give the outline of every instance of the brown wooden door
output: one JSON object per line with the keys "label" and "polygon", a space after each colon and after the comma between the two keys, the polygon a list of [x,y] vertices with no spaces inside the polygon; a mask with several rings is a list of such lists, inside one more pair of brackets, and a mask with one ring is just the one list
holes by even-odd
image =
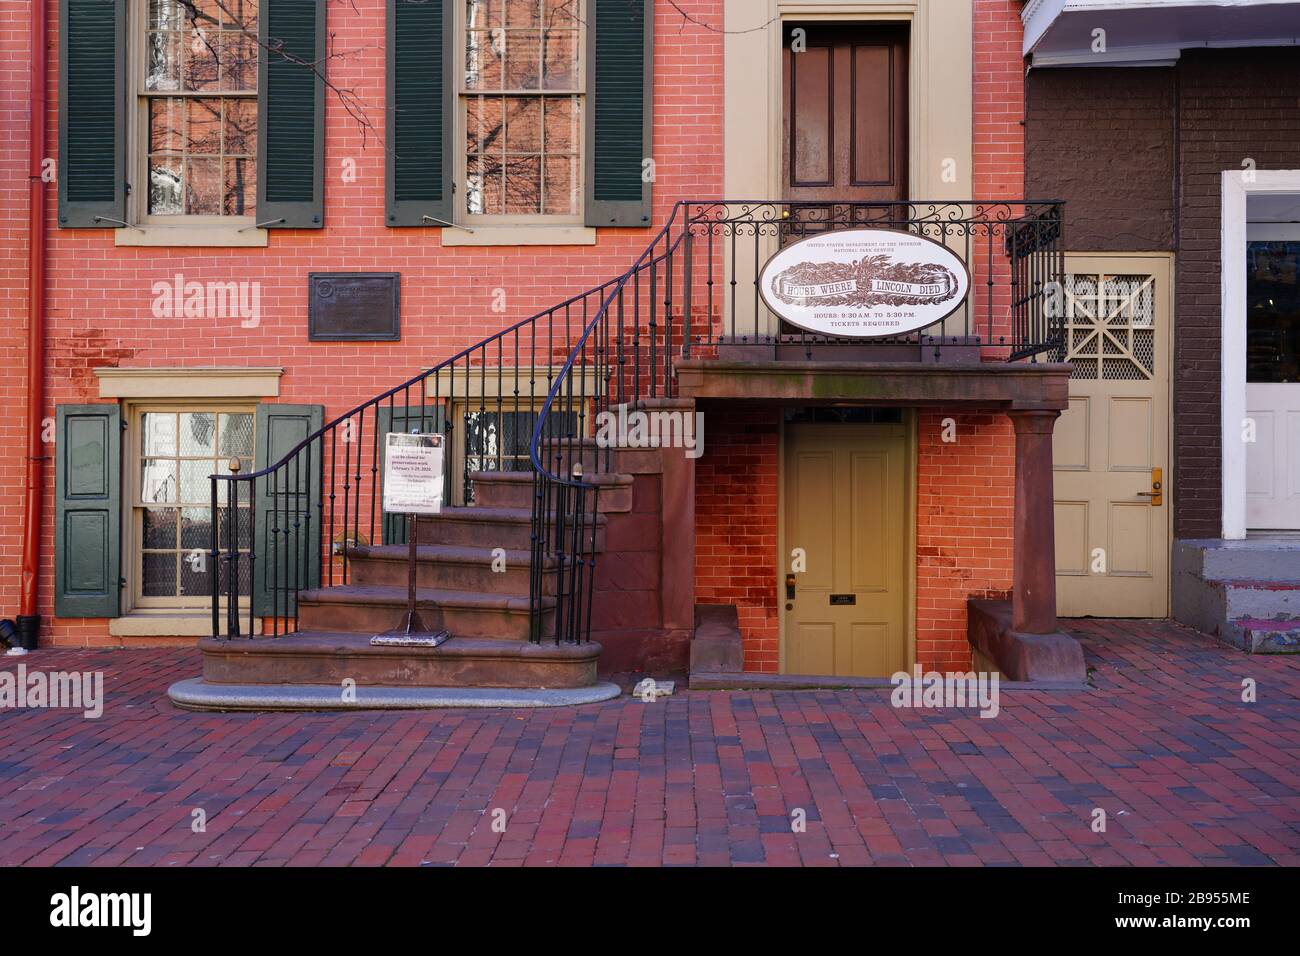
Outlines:
{"label": "brown wooden door", "polygon": [[[787,25],[784,46],[784,198],[809,202],[842,200],[883,201],[907,199],[908,134],[907,54],[908,36],[905,26],[821,24]],[[804,30],[804,50],[795,53],[799,30]]]}

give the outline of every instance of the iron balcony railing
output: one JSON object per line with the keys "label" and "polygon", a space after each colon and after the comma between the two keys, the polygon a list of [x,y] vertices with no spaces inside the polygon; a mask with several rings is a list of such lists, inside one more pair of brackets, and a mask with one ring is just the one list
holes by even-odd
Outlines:
{"label": "iron balcony railing", "polygon": [[[1060,347],[1063,323],[1046,292],[1063,275],[1062,204],[1056,201],[978,202],[890,202],[680,201],[638,259],[622,274],[502,330],[324,424],[267,467],[249,474],[211,475],[211,595],[213,636],[257,635],[277,636],[298,630],[297,598],[305,588],[348,583],[355,547],[371,543],[403,543],[410,532],[403,517],[382,512],[383,431],[441,431],[468,504],[477,471],[527,469],[534,477],[530,532],[532,641],[581,642],[590,639],[597,551],[599,476],[613,470],[613,448],[596,443],[593,426],[599,413],[674,397],[677,359],[710,356],[727,343],[800,345],[810,358],[815,348],[847,342],[783,327],[763,306],[757,287],[761,264],[784,244],[819,232],[872,226],[912,232],[944,243],[968,264],[973,284],[963,305],[938,324],[883,342],[914,347],[917,361],[942,359],[945,349],[975,347],[981,360],[1033,360]],[[551,601],[543,597],[546,573],[557,575]]]}

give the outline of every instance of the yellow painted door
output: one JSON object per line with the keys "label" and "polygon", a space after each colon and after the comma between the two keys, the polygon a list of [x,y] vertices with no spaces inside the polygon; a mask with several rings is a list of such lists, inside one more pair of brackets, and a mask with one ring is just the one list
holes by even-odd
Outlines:
{"label": "yellow painted door", "polygon": [[807,570],[794,574],[793,597],[784,578],[780,583],[785,617],[783,662],[785,673],[845,676],[886,676],[909,667],[907,609],[910,504],[908,498],[907,426],[900,424],[792,424],[786,429],[785,478],[785,540],[787,554],[801,548]]}
{"label": "yellow painted door", "polygon": [[1067,331],[1067,360],[1073,363],[1068,410],[1059,418],[1054,435],[1054,501],[1058,613],[1062,616],[1165,617],[1169,611],[1169,395],[1170,266],[1167,257],[1067,257],[1064,297]]}

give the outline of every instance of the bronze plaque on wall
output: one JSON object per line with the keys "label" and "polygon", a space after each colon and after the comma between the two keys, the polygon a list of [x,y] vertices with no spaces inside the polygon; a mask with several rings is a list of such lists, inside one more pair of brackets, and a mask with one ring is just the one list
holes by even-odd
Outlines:
{"label": "bronze plaque on wall", "polygon": [[319,341],[395,341],[400,339],[400,273],[309,273],[308,340]]}

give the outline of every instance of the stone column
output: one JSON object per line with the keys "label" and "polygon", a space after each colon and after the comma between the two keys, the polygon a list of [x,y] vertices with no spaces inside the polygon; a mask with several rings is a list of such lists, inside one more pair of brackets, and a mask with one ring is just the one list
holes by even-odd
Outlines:
{"label": "stone column", "polygon": [[1014,565],[1012,595],[1012,630],[1032,634],[1048,634],[1057,631],[1055,578],[1052,433],[1059,411],[1054,409],[1017,409],[1008,412],[1015,431],[1016,445],[1014,533]]}

